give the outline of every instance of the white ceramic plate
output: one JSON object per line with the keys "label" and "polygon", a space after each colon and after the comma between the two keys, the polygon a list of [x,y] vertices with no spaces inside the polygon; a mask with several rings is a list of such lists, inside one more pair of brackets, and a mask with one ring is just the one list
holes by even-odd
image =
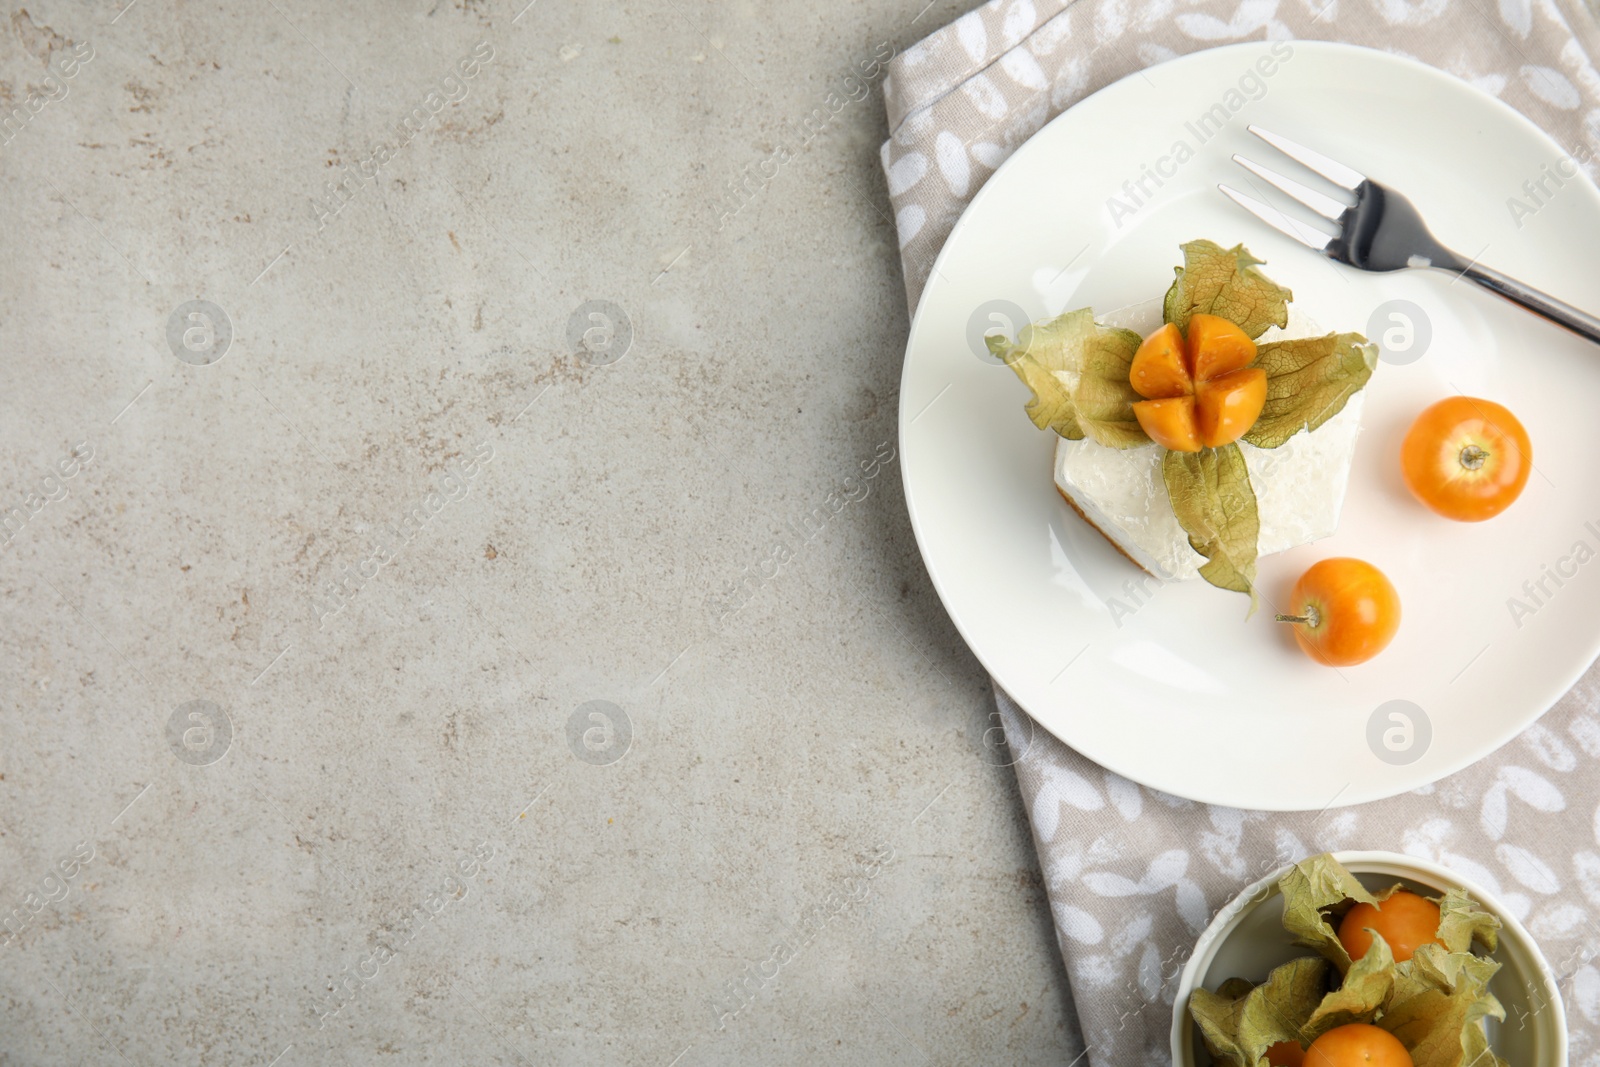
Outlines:
{"label": "white ceramic plate", "polygon": [[[949,614],[990,674],[1045,728],[1098,763],[1149,786],[1196,800],[1261,809],[1313,809],[1372,800],[1426,784],[1481,758],[1538,719],[1599,652],[1600,531],[1600,350],[1464,282],[1427,270],[1373,276],[1335,265],[1268,229],[1215,191],[1220,180],[1248,190],[1231,152],[1271,161],[1271,152],[1244,129],[1251,121],[1303,141],[1409,194],[1444,243],[1584,308],[1600,309],[1600,193],[1582,177],[1550,191],[1535,214],[1514,218],[1507,201],[1564,156],[1557,145],[1509,107],[1432,68],[1376,51],[1322,42],[1279,43],[1270,78],[1257,72],[1267,44],[1242,44],[1190,55],[1120,81],[1068,110],[1019,149],[977,194],[943,249],[911,327],[902,383],[900,433],[908,508],[925,562]],[[1261,560],[1260,589],[1277,602],[1314,560],[1347,554],[1373,561],[1397,584],[1405,618],[1395,643],[1369,664],[1337,671],[1312,664],[1265,609],[1247,622],[1245,599],[1196,581],[1135,589],[1142,574],[1064,504],[1052,486],[1053,435],[1034,429],[1022,410],[1029,393],[1008,368],[979,358],[968,339],[975,312],[991,301],[1011,301],[1033,320],[1085,305],[1106,311],[1163,294],[1186,239],[1245,242],[1322,328],[1380,333],[1398,323],[1375,315],[1390,300],[1412,301],[1432,338],[1381,364],[1368,388],[1363,428],[1341,524],[1333,538]],[[1398,473],[1398,443],[1415,415],[1431,401],[1458,392],[1498,399],[1521,417],[1533,438],[1536,471],[1517,505],[1486,524],[1457,524],[1436,517],[1409,498]],[[1148,171],[1171,171],[1130,216],[1106,206]],[[1201,142],[1196,118],[1231,102],[1243,105]],[[1175,166],[1178,141],[1196,154]]]}
{"label": "white ceramic plate", "polygon": [[[1397,853],[1345,851],[1333,855],[1372,891],[1386,889],[1397,881],[1430,897],[1458,887],[1503,922],[1494,958],[1502,964],[1488,986],[1506,1010],[1506,1022],[1486,1021],[1492,1049],[1503,1059],[1516,1064],[1567,1064],[1567,1023],[1557,980],[1534,940],[1517,919],[1481,887],[1440,866]],[[1309,952],[1292,944],[1282,927],[1283,905],[1275,884],[1288,868],[1284,867],[1254,883],[1221,910],[1200,937],[1181,975],[1175,1000],[1171,1039],[1173,1062],[1178,1067],[1193,1067],[1210,1061],[1186,1007],[1192,992],[1202,986],[1214,991],[1231,976],[1260,982],[1274,967]]]}

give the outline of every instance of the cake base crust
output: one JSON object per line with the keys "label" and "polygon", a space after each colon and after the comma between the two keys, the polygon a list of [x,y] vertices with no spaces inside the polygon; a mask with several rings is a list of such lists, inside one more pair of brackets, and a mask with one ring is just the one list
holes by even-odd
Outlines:
{"label": "cake base crust", "polygon": [[1116,551],[1136,567],[1151,577],[1161,581],[1159,577],[1144,567],[1136,560],[1113,538],[1092,521],[1083,510],[1052,478],[1052,484],[1062,498],[1077,515],[1088,525],[1108,541]]}

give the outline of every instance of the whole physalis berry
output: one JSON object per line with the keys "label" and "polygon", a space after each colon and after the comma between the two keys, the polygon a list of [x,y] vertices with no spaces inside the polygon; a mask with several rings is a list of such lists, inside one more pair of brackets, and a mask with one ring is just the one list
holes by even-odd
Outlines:
{"label": "whole physalis berry", "polygon": [[1264,369],[1248,366],[1256,359],[1256,345],[1242,329],[1227,319],[1205,314],[1191,315],[1186,336],[1169,322],[1147,337],[1140,345],[1130,366],[1130,384],[1145,399],[1132,405],[1141,428],[1155,442],[1174,451],[1195,452],[1232,443],[1248,432],[1260,416],[1266,398],[1267,378]]}
{"label": "whole physalis berry", "polygon": [[1333,667],[1353,666],[1365,662],[1384,650],[1397,634],[1401,619],[1401,604],[1397,591],[1382,570],[1363,560],[1337,556],[1317,562],[1302,575],[1291,590],[1288,613],[1276,615],[1277,621],[1292,624],[1299,647],[1316,662]]}
{"label": "whole physalis berry", "polygon": [[1392,1034],[1375,1025],[1363,1023],[1351,1023],[1336,1027],[1324,1033],[1306,1049],[1303,1061],[1305,1067],[1415,1067],[1415,1061],[1403,1043]]}
{"label": "whole physalis berry", "polygon": [[1445,947],[1438,939],[1441,914],[1438,904],[1417,894],[1403,890],[1397,890],[1379,904],[1357,903],[1342,919],[1338,928],[1339,940],[1352,960],[1362,959],[1371,947],[1374,933],[1382,937],[1390,949],[1396,964],[1410,960],[1418,949],[1425,944],[1436,944]]}
{"label": "whole physalis berry", "polygon": [[1529,436],[1522,423],[1504,405],[1485,399],[1456,395],[1435,403],[1419,415],[1403,441],[1401,455],[1404,480],[1418,500],[1440,515],[1460,521],[1475,522],[1494,517],[1511,505],[1522,492],[1530,476],[1532,451]]}

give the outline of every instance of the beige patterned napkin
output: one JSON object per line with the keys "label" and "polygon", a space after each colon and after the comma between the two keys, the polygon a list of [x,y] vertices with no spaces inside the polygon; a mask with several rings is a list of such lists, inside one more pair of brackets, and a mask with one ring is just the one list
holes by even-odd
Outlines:
{"label": "beige patterned napkin", "polygon": [[[1031,821],[1088,1054],[1095,1066],[1169,1063],[1168,1037],[1177,973],[1212,914],[1244,886],[1282,862],[1338,848],[1392,849],[1443,863],[1495,892],[1531,929],[1561,980],[1572,1037],[1571,1064],[1600,1066],[1600,899],[1600,669],[1592,669],[1560,704],[1519,738],[1469,769],[1413,793],[1364,806],[1290,815],[1204,806],[1143,788],[1102,769],[1036,727],[997,687],[997,699]],[[1064,108],[1135,70],[1177,55],[1240,40],[1312,38],[1352,42],[1420,58],[1502,99],[1536,121],[1593,174],[1600,143],[1600,79],[1591,61],[1600,38],[1589,11],[1567,0],[995,0],[926,38],[893,61],[884,88],[891,135],[881,154],[899,230],[908,302],[914,308],[938,251],[972,195],[1011,152]]]}

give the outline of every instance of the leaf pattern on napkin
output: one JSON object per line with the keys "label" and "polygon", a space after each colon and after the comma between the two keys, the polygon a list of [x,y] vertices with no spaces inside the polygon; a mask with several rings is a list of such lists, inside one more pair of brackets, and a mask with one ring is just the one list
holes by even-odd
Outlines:
{"label": "leaf pattern on napkin", "polygon": [[[1022,726],[1022,711],[1000,690],[996,695],[1007,737],[1018,739],[1015,769],[1030,814],[1056,926],[1091,1064],[1166,1063],[1168,1030],[1177,977],[1198,934],[1240,889],[1281,866],[1319,851],[1355,847],[1398,851],[1451,868],[1494,894],[1538,938],[1567,999],[1575,1066],[1600,1067],[1600,970],[1590,960],[1600,952],[1600,753],[1580,741],[1593,727],[1586,710],[1600,700],[1600,671],[1592,671],[1531,732],[1496,755],[1433,785],[1390,800],[1319,813],[1266,813],[1181,801],[1102,770],[1040,729]],[[1503,760],[1534,749],[1557,754],[1547,775]],[[1479,824],[1486,806],[1498,839]]]}

